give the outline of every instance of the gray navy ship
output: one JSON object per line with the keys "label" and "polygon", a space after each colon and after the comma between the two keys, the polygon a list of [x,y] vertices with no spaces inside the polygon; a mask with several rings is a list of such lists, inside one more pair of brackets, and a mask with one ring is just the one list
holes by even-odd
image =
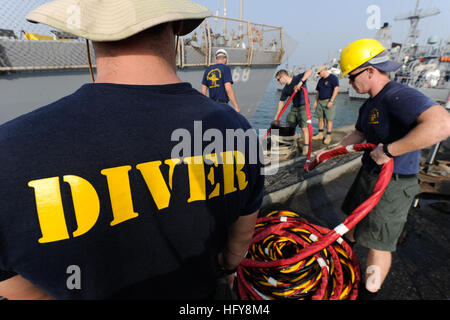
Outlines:
{"label": "gray navy ship", "polygon": [[[435,36],[429,36],[426,45],[419,45],[418,40],[419,33],[418,26],[420,20],[425,18],[434,16],[441,13],[438,9],[430,10],[423,10],[419,8],[420,1],[416,0],[415,10],[407,14],[395,18],[396,21],[409,21],[410,25],[406,39],[403,43],[394,43],[392,40],[392,30],[390,25],[386,22],[377,32],[374,38],[378,40],[388,49],[393,60],[403,63],[403,67],[391,76],[393,79],[417,89],[427,96],[450,109],[450,105],[449,101],[450,95],[450,37],[440,40]],[[369,98],[367,94],[362,95],[357,93],[351,86],[348,94],[352,98],[360,98],[364,99]]]}
{"label": "gray navy ship", "polygon": [[[28,23],[25,19],[26,14],[45,1],[40,0],[30,1],[10,1],[0,14],[0,93],[2,100],[0,107],[0,124],[52,102],[75,91],[83,84],[91,81],[88,62],[86,41],[74,36],[45,26]],[[182,81],[188,82],[200,91],[204,70],[214,62],[214,53],[219,49],[225,49],[228,53],[228,64],[232,70],[235,92],[243,115],[250,119],[260,104],[269,83],[273,78],[276,69],[286,56],[285,42],[282,27],[272,26],[224,16],[214,16],[205,20],[198,28],[178,41],[177,72]],[[95,61],[95,55],[91,50],[91,60]]]}

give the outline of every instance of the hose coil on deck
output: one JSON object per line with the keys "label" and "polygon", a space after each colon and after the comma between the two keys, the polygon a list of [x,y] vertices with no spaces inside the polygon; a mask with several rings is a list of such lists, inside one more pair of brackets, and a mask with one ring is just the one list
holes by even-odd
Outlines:
{"label": "hose coil on deck", "polygon": [[[238,269],[238,278],[237,282],[239,295],[242,299],[259,300],[285,299],[294,300],[312,299],[316,300],[329,299],[334,300],[355,299],[357,295],[360,274],[358,261],[347,243],[340,238],[332,244],[311,256],[299,261],[295,260],[279,266],[266,268],[262,267],[242,266]],[[307,246],[316,241],[330,230],[308,222],[296,213],[289,211],[273,211],[263,218],[258,219],[255,231],[254,240],[250,246],[247,256],[248,259],[262,261],[276,261],[289,259],[297,254]]]}
{"label": "hose coil on deck", "polygon": [[[358,262],[351,248],[341,237],[363,219],[378,203],[391,179],[394,164],[391,160],[384,164],[371,196],[353,211],[342,223],[332,230],[310,223],[292,211],[275,211],[264,217],[258,218],[253,239],[246,257],[241,263],[237,271],[237,288],[241,299],[258,300],[285,299],[308,299],[317,300],[328,299],[332,300],[349,299],[357,299],[360,276],[360,270]],[[372,144],[361,144],[337,148],[323,154],[320,158],[308,164],[308,172],[324,160],[343,154],[377,148]]]}

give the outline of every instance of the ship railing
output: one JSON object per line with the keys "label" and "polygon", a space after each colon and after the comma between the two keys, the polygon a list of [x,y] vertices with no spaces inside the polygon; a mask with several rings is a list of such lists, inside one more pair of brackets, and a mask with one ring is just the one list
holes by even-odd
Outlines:
{"label": "ship railing", "polygon": [[[89,68],[85,41],[61,39],[57,40],[28,40],[24,37],[20,39],[5,38],[0,38],[0,72],[23,72],[71,69],[84,69]],[[91,59],[95,62],[95,55],[91,49]]]}
{"label": "ship railing", "polygon": [[280,27],[257,23],[253,23],[249,21],[226,17],[214,16],[206,19],[198,28],[188,35],[183,38],[178,44],[177,61],[177,67],[181,69],[187,67],[207,67],[215,63],[214,55],[216,50],[221,48],[226,50],[229,56],[227,64],[231,66],[270,65],[277,65],[281,64],[284,52],[283,33],[282,27]]}
{"label": "ship railing", "polygon": [[448,88],[448,78],[447,80],[448,75],[442,75],[440,76],[438,81],[433,85],[431,81],[426,79],[425,75],[419,74],[421,75],[405,75],[395,76],[394,80],[403,84],[404,84],[415,87],[432,88],[439,89],[444,88]]}
{"label": "ship railing", "polygon": [[[280,65],[284,54],[283,31],[282,27],[250,22],[250,21],[226,17],[214,16],[206,19],[196,30],[186,36],[180,38],[178,42],[176,62],[178,69],[189,67],[207,67],[215,63],[215,53],[217,49],[224,48],[228,53],[228,66],[269,66]],[[0,36],[0,72],[9,72],[72,69],[81,69],[88,68],[86,42],[72,35],[39,25],[33,25],[28,23],[16,31],[8,29],[2,29]],[[91,49],[91,60],[95,63],[95,52]],[[20,39],[15,35],[20,33]]]}

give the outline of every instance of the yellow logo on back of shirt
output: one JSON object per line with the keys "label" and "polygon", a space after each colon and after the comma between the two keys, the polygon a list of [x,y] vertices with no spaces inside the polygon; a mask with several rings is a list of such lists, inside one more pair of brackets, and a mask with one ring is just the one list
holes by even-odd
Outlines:
{"label": "yellow logo on back of shirt", "polygon": [[213,88],[220,87],[220,84],[217,83],[222,77],[220,69],[217,68],[212,70],[207,74],[207,80],[211,81],[211,86],[208,88]]}

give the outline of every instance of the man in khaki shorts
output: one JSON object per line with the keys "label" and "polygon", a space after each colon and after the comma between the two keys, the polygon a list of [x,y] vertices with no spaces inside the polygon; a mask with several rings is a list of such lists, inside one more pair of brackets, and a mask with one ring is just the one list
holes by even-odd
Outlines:
{"label": "man in khaki shorts", "polygon": [[[323,65],[317,68],[317,73],[321,78],[318,82],[316,88],[316,97],[313,106],[316,110],[315,114],[319,120],[318,126],[319,132],[317,135],[313,136],[313,140],[320,140],[324,139],[323,143],[327,145],[331,143],[331,137],[333,125],[333,121],[335,117],[335,107],[334,102],[339,91],[339,79],[328,71],[325,65]],[[326,120],[327,133],[325,139],[323,134]]]}

